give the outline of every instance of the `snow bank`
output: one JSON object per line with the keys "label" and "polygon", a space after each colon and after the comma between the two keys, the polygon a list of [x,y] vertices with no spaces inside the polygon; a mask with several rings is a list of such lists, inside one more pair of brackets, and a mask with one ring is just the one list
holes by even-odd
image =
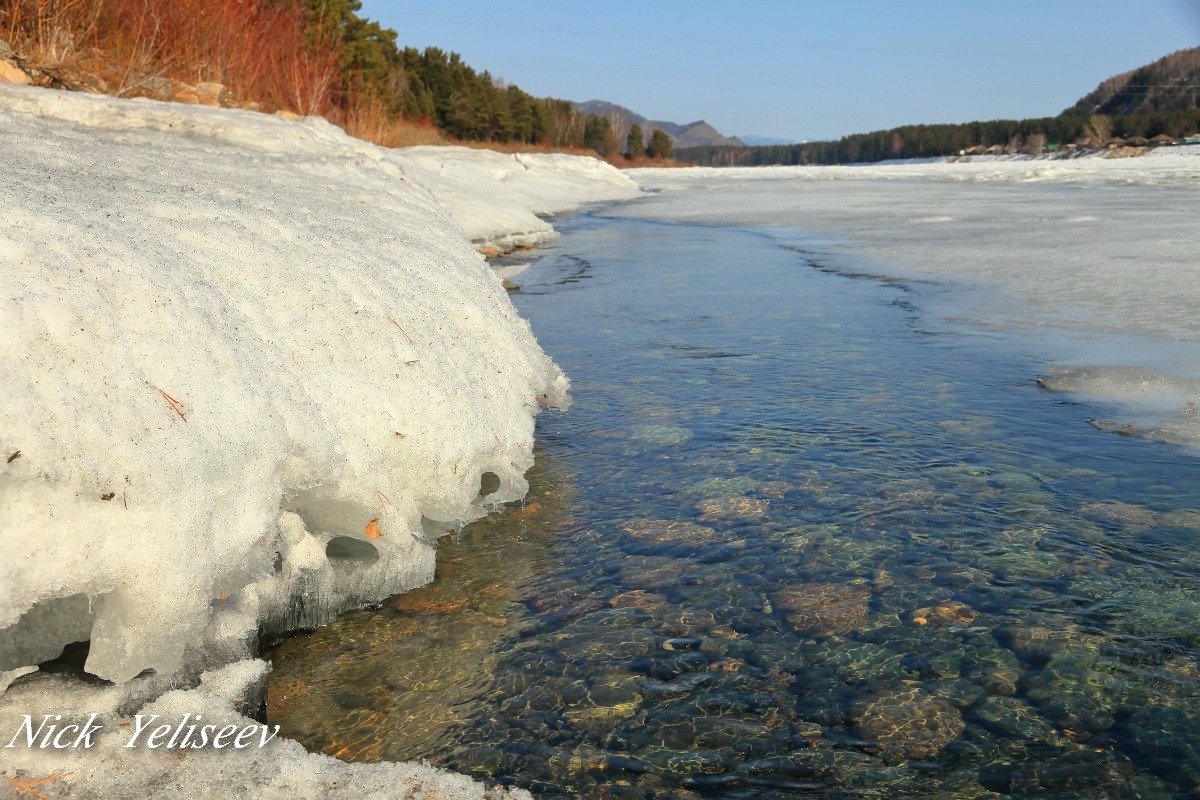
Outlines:
{"label": "snow bank", "polygon": [[463,147],[423,146],[399,150],[395,159],[417,182],[428,188],[473,241],[502,251],[543,242],[555,235],[551,226],[538,216],[569,211],[587,203],[633,198],[641,193],[637,184],[619,170],[597,159],[563,154],[508,154]]}
{"label": "snow bank", "polygon": [[[1095,369],[1084,374],[1104,379],[1072,381],[1070,390],[1086,398],[1117,403],[1141,420],[1156,411],[1155,424],[1175,441],[1188,440],[1200,447],[1200,419],[1190,411],[1200,373],[1200,239],[1196,235],[1196,190],[1200,185],[1200,146],[1160,148],[1138,158],[923,163],[834,167],[697,168],[630,171],[641,185],[660,192],[611,213],[689,223],[758,225],[808,258],[847,271],[937,282],[946,288],[926,295],[926,308],[948,322],[1021,337],[1023,347],[1052,364]],[[1165,377],[1149,381],[1124,369],[1129,364]],[[1048,386],[1064,389],[1068,384],[1054,379]]]}
{"label": "snow bank", "polygon": [[291,121],[259,114],[151,101],[116,102],[100,96],[1,88],[0,104],[10,112],[81,124],[93,129],[108,129],[116,137],[132,131],[156,131],[204,141],[211,147],[244,147],[258,152],[321,158],[334,151],[343,156],[392,163],[429,192],[474,243],[503,250],[545,242],[554,236],[553,227],[539,216],[563,213],[591,203],[627,199],[640,195],[640,187],[622,171],[596,158],[556,153],[527,153],[507,154],[477,148],[429,146],[387,150],[347,136],[339,129],[318,116]]}
{"label": "snow bank", "polygon": [[[266,665],[251,660],[259,633],[320,624],[337,613],[433,580],[435,538],[525,494],[524,472],[533,464],[534,418],[542,406],[567,407],[569,382],[545,354],[462,229],[498,236],[532,231],[532,215],[630,191],[591,160],[448,150],[447,177],[438,177],[434,152],[400,153],[373,147],[316,118],[293,122],[245,112],[3,86],[0,90],[0,200],[7,224],[0,229],[2,399],[0,423],[0,730],[20,714],[102,712],[115,724],[139,707],[236,717],[232,696],[251,697]],[[14,787],[38,772],[72,773],[36,787],[38,792],[88,797],[210,796],[236,785],[259,797],[484,797],[484,789],[466,779],[417,765],[348,766],[282,741],[260,750],[172,759],[111,746],[69,757],[10,748],[0,771]],[[91,640],[85,670],[114,684],[104,688],[34,670],[73,642]],[[481,497],[481,478],[495,474],[499,488]],[[470,191],[471,170],[492,175]]]}

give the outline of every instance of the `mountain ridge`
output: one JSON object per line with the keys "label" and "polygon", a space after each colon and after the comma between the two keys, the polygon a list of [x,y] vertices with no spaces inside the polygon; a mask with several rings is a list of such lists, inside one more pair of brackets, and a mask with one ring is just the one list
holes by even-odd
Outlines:
{"label": "mountain ridge", "polygon": [[655,128],[665,131],[674,146],[680,148],[700,146],[723,145],[740,146],[745,145],[740,139],[723,135],[709,123],[701,119],[685,124],[650,119],[623,106],[603,100],[591,100],[573,103],[574,108],[585,114],[606,117],[609,121],[615,134],[623,142],[634,124],[639,125],[647,138]]}

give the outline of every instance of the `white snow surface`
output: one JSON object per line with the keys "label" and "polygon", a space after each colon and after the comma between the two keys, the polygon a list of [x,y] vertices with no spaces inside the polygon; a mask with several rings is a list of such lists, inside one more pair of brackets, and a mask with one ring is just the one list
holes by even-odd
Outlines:
{"label": "white snow surface", "polygon": [[423,146],[402,149],[396,157],[406,173],[428,188],[473,241],[502,250],[541,243],[555,236],[552,227],[541,216],[572,210],[586,203],[630,199],[642,193],[637,184],[622,172],[601,160],[573,155],[530,153],[507,154],[464,147]]}
{"label": "white snow surface", "polygon": [[[292,122],[255,113],[0,86],[0,275],[0,366],[0,722],[40,708],[110,704],[114,719],[150,702],[181,709],[209,703],[215,715],[235,713],[229,703],[197,689],[163,695],[229,663],[252,673],[258,633],[321,624],[335,614],[433,580],[435,538],[525,494],[533,453],[534,418],[542,406],[567,407],[570,383],[539,346],[471,239],[548,235],[549,227],[534,215],[638,192],[631,181],[593,159],[565,156],[510,156],[463,148],[406,152],[373,147],[316,118]],[[417,765],[348,766],[282,742],[237,760],[188,757],[163,765],[132,750],[104,750],[36,791],[82,797],[211,796],[243,784],[261,797],[483,797],[483,789],[469,780]],[[91,639],[86,671],[116,684],[104,689],[30,669],[74,642]],[[0,772],[10,782],[62,766],[8,749]],[[497,474],[500,488],[480,497],[481,475]]]}
{"label": "white snow surface", "polygon": [[1170,440],[1200,445],[1200,417],[1193,402],[1200,371],[1200,229],[1196,222],[1200,180],[1200,146],[1158,148],[1143,157],[966,161],[820,167],[650,169],[629,171],[643,187],[658,193],[614,210],[613,214],[682,222],[759,226],[812,261],[844,271],[938,283],[942,287],[929,295],[930,310],[942,320],[1021,340],[1019,345],[1056,368],[1083,369],[1087,379],[1046,383],[1119,408],[1168,432]]}

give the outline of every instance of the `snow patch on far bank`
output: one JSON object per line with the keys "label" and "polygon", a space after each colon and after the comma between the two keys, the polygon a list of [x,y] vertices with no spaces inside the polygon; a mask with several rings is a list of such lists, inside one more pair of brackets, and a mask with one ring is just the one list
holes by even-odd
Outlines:
{"label": "snow patch on far bank", "polygon": [[1073,159],[975,156],[953,161],[943,158],[832,166],[699,167],[680,169],[647,168],[627,170],[627,174],[645,188],[663,191],[680,191],[727,186],[735,183],[774,182],[824,183],[828,182],[881,181],[949,183],[1024,183],[1051,182],[1078,185],[1133,185],[1193,188],[1200,177],[1200,146],[1167,146],[1153,149],[1138,157],[1112,158],[1097,154]]}
{"label": "snow patch on far bank", "polygon": [[[1092,368],[1074,374],[1070,392],[1104,402],[1115,402],[1172,440],[1200,446],[1200,427],[1193,412],[1200,377],[1200,240],[1196,235],[1196,190],[1200,185],[1200,146],[1160,147],[1141,157],[970,161],[819,167],[649,169],[629,171],[644,187],[659,192],[611,212],[615,215],[707,224],[737,224],[761,227],[809,260],[849,272],[939,283],[943,288],[926,295],[928,310],[945,322],[1015,337],[1050,364]],[[1116,363],[1146,368],[1145,374],[1107,366]],[[1062,389],[1067,384],[1055,378],[1047,386]]]}

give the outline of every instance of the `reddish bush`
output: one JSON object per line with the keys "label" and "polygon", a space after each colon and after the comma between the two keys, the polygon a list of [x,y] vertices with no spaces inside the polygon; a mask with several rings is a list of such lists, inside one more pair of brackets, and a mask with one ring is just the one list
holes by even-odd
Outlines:
{"label": "reddish bush", "polygon": [[210,81],[224,84],[237,101],[306,114],[332,112],[332,93],[337,78],[338,40],[319,41],[306,27],[303,5],[277,0],[1,0],[0,5],[0,37],[6,38],[31,66],[52,72],[81,73],[100,77],[114,94],[141,94],[149,79],[165,77],[189,82]]}

